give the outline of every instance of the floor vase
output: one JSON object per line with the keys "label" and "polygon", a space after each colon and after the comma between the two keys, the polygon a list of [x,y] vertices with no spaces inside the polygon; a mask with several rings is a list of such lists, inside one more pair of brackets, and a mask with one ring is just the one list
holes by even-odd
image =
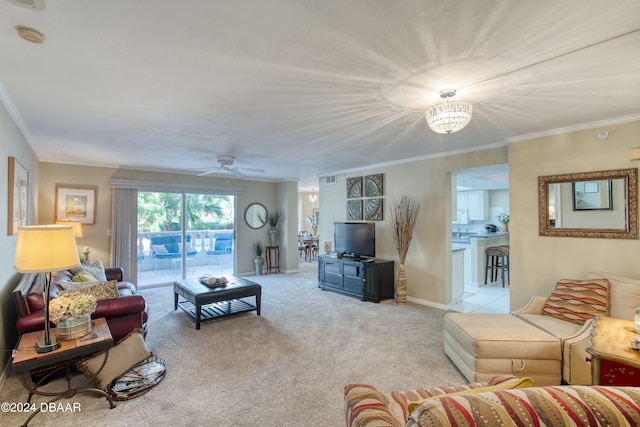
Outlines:
{"label": "floor vase", "polygon": [[397,304],[406,304],[406,293],[407,295],[406,286],[406,282],[405,267],[403,263],[400,264],[399,272],[396,289],[396,300]]}
{"label": "floor vase", "polygon": [[261,276],[264,268],[264,265],[265,261],[263,257],[259,256],[254,259],[254,264],[255,268],[256,276]]}

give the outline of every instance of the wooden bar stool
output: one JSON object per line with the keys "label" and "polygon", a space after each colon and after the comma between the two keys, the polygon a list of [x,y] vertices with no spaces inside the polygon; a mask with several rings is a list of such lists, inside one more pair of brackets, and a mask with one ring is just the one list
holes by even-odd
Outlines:
{"label": "wooden bar stool", "polygon": [[505,245],[499,246],[490,246],[485,249],[485,260],[486,264],[485,269],[485,286],[490,273],[491,275],[491,282],[495,282],[497,279],[499,270],[501,275],[502,287],[505,287],[505,270],[507,273],[507,278],[510,284],[510,276],[509,269],[510,265],[509,258],[509,246]]}

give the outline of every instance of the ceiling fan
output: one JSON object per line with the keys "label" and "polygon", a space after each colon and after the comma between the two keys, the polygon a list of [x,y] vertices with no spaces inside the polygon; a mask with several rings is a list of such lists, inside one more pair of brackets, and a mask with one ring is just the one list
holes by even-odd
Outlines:
{"label": "ceiling fan", "polygon": [[265,170],[261,169],[249,168],[241,168],[233,166],[235,157],[230,155],[220,155],[217,157],[217,161],[220,165],[213,169],[203,173],[198,174],[197,176],[205,176],[211,174],[220,173],[224,174],[227,173],[239,177],[246,176],[240,171],[243,170],[248,172],[261,173],[265,173]]}

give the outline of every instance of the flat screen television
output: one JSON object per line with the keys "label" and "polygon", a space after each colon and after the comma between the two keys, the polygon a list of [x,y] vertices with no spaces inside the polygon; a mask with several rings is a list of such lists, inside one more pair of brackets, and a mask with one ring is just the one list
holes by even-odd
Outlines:
{"label": "flat screen television", "polygon": [[375,257],[375,223],[371,222],[334,222],[334,236],[335,250],[349,257],[358,258]]}

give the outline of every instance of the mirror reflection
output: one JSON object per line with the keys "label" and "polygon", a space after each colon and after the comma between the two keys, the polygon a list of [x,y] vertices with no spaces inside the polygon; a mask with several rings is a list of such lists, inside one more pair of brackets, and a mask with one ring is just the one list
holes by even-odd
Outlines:
{"label": "mirror reflection", "polygon": [[266,223],[267,214],[267,210],[265,206],[260,203],[253,203],[246,207],[244,216],[246,224],[253,229],[259,229],[263,227]]}
{"label": "mirror reflection", "polygon": [[624,238],[638,238],[637,231],[637,169],[615,170],[539,177],[539,234],[546,236]]}
{"label": "mirror reflection", "polygon": [[[613,210],[612,195],[612,180],[596,180],[592,181],[581,181],[572,183],[573,205],[573,210],[595,210],[604,209]],[[624,183],[622,180],[615,180],[620,182],[620,186]],[[621,197],[620,202],[625,201]],[[624,187],[620,187],[622,190]]]}

